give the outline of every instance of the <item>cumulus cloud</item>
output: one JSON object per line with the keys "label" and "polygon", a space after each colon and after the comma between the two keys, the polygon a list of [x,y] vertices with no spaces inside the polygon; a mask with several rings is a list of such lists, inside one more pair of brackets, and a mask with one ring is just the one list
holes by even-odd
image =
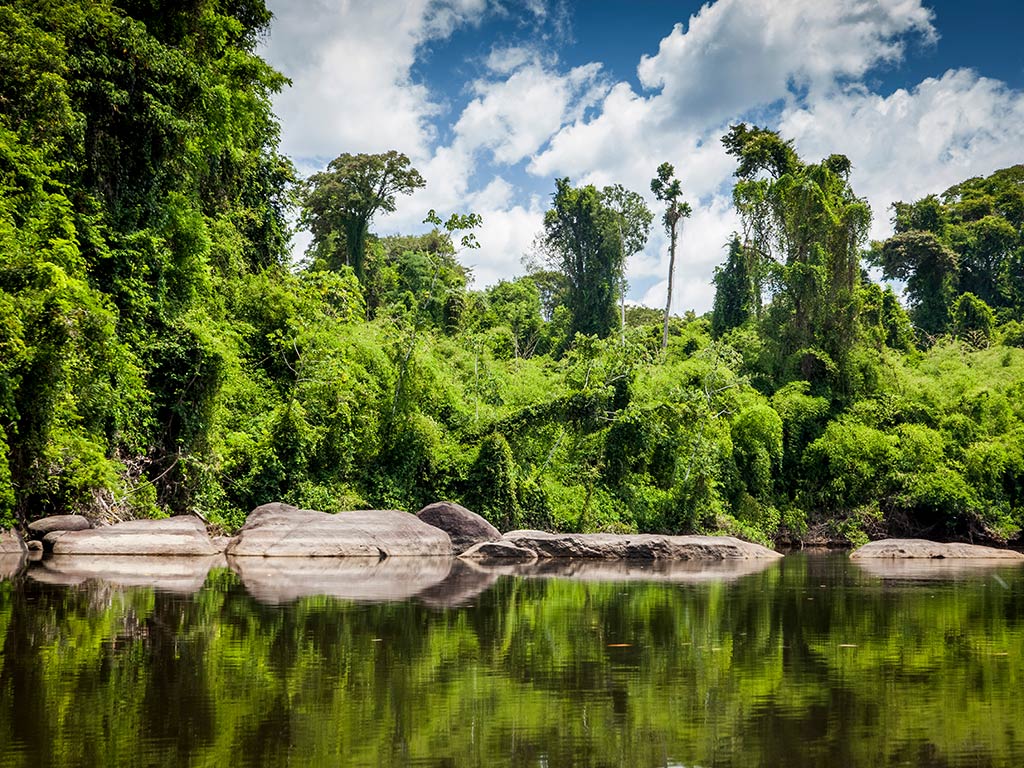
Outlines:
{"label": "cumulus cloud", "polygon": [[410,73],[421,45],[431,40],[448,37],[457,26],[475,23],[487,8],[487,0],[416,0],[363,2],[359,0],[269,0],[268,5],[275,17],[263,53],[294,84],[275,98],[275,108],[283,121],[282,150],[306,166],[319,167],[341,152],[380,152],[395,148],[418,160],[430,158],[435,132],[430,120],[440,111],[427,87],[412,80]]}
{"label": "cumulus cloud", "polygon": [[[730,199],[734,162],[718,140],[732,121],[748,120],[778,128],[809,161],[842,151],[854,161],[854,190],[870,199],[875,212],[874,237],[888,233],[888,205],[895,199],[912,199],[1017,161],[1024,138],[1024,95],[970,70],[954,70],[887,95],[872,92],[867,84],[878,67],[897,66],[913,45],[939,45],[933,12],[919,0],[717,0],[666,32],[654,54],[638,58],[639,91],[626,82],[612,83],[599,61],[567,68],[552,52],[551,40],[565,40],[566,3],[536,0],[307,0],[301,3],[270,0],[277,19],[265,54],[296,84],[276,102],[282,118],[285,151],[299,159],[329,159],[341,151],[381,151],[393,148],[409,153],[429,184],[376,226],[381,232],[415,229],[429,207],[442,213],[472,210],[484,215],[480,250],[468,254],[480,286],[521,273],[520,260],[540,228],[552,177],[569,176],[577,183],[621,184],[648,195],[650,178],[661,161],[673,162],[694,211],[680,242],[675,310],[711,308],[711,276],[737,223]],[[440,142],[438,98],[410,75],[429,41],[441,40],[491,14],[508,17],[517,7],[521,25],[542,25],[527,44],[507,41],[478,58],[478,73],[455,98],[466,99]],[[663,301],[668,260],[665,234],[656,231],[647,249],[627,265],[634,298],[658,307]]]}
{"label": "cumulus cloud", "polygon": [[1024,138],[1024,93],[1009,89],[1004,83],[980,76],[970,69],[949,70],[939,78],[928,78],[911,90],[899,89],[886,98],[858,86],[783,112],[778,126],[783,135],[795,139],[798,150],[812,160],[840,151],[851,158],[854,168],[851,178],[855,191],[870,200],[874,214],[872,236],[880,238],[890,234],[889,205],[896,200],[909,201],[942,190],[970,176],[987,174],[1020,161]]}

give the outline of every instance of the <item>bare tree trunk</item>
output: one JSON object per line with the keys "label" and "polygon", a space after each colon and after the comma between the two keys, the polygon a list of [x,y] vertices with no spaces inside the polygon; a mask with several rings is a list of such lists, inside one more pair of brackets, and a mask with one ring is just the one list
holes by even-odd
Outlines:
{"label": "bare tree trunk", "polygon": [[620,320],[620,330],[621,344],[625,346],[625,296],[626,282],[624,274],[625,266],[624,247],[621,220],[618,227],[619,235],[620,257],[620,307],[621,311]]}
{"label": "bare tree trunk", "polygon": [[671,307],[674,272],[674,267],[677,239],[677,222],[672,222],[670,238],[670,262],[668,280],[667,298],[663,327],[662,350],[667,350],[670,311]]}

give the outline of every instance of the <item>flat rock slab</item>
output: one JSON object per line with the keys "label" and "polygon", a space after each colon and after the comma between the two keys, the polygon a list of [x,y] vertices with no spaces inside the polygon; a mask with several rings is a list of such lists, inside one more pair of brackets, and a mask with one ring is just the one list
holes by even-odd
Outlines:
{"label": "flat rock slab", "polygon": [[459,554],[477,544],[484,542],[493,542],[501,540],[502,534],[482,516],[456,503],[445,501],[429,504],[417,513],[417,517],[424,522],[445,531],[450,537],[454,554]]}
{"label": "flat rock slab", "polygon": [[91,581],[99,581],[118,587],[145,587],[176,594],[189,595],[198,592],[204,585],[211,569],[228,567],[223,554],[199,557],[189,556],[128,556],[106,555],[58,555],[32,565],[28,572],[29,577],[38,582],[64,586],[75,586]]}
{"label": "flat rock slab", "polygon": [[881,559],[962,559],[985,560],[1024,561],[1024,554],[1011,550],[959,543],[941,543],[918,539],[886,539],[869,543],[855,550],[850,556],[852,560]]}
{"label": "flat rock slab", "polygon": [[12,529],[4,531],[0,531],[0,555],[24,555],[27,551],[27,547],[24,540],[16,530]]}
{"label": "flat rock slab", "polygon": [[134,520],[88,530],[70,531],[56,531],[46,535],[43,543],[57,555],[179,556],[209,556],[218,554],[219,550],[210,538],[202,521],[192,516],[179,516],[157,520]]}
{"label": "flat rock slab", "polygon": [[64,531],[87,530],[93,528],[91,521],[82,515],[55,515],[42,518],[29,523],[28,528],[31,538],[36,539],[41,539],[51,532],[58,531]]}
{"label": "flat rock slab", "polygon": [[611,560],[684,560],[777,559],[783,555],[763,546],[727,536],[673,536],[648,534],[626,535],[604,534],[554,534],[538,531],[523,530],[506,533],[503,539],[518,547],[531,550],[540,558],[585,558]]}
{"label": "flat rock slab", "polygon": [[368,557],[382,559],[391,557],[430,556],[450,556],[452,552],[451,542],[447,533],[420,520],[416,515],[394,510],[351,511],[334,514],[300,509],[282,503],[272,503],[257,508],[251,512],[238,535],[228,547],[227,554],[239,557],[253,556],[274,557]]}
{"label": "flat rock slab", "polygon": [[239,576],[247,592],[260,603],[281,604],[312,596],[325,596],[360,602],[383,602],[407,600],[442,583],[449,575],[454,561],[449,557],[401,558],[357,557],[229,557],[228,564]]}

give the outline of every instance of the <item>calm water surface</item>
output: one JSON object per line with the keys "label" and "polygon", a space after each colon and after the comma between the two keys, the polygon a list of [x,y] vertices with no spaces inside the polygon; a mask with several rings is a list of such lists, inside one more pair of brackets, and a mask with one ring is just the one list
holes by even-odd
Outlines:
{"label": "calm water surface", "polygon": [[525,576],[476,571],[444,561],[369,567],[320,562],[314,575],[296,563],[157,563],[141,574],[129,562],[64,560],[8,571],[0,586],[0,766],[816,766],[1024,766],[1024,569],[951,566],[866,570],[839,555],[795,556],[762,567],[663,571],[584,567]]}

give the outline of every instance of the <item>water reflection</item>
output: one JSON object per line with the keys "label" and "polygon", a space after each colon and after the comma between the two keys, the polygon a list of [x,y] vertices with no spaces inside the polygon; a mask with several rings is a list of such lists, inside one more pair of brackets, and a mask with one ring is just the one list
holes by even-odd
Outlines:
{"label": "water reflection", "polygon": [[[712,582],[689,570],[663,569],[652,582],[634,569],[607,572],[590,569],[526,579],[447,560],[388,573],[374,586],[371,571],[336,570],[326,561],[313,589],[304,584],[301,564],[231,563],[239,572],[215,567],[195,594],[167,592],[162,581],[141,589],[92,575],[73,588],[40,581],[38,565],[0,587],[0,766],[56,765],[653,766],[1016,766],[1024,764],[1024,705],[1018,696],[1024,676],[1024,575],[1021,570],[932,572],[927,578],[876,574],[839,557],[792,556],[751,574],[720,572]],[[88,572],[46,562],[49,571]]]}

